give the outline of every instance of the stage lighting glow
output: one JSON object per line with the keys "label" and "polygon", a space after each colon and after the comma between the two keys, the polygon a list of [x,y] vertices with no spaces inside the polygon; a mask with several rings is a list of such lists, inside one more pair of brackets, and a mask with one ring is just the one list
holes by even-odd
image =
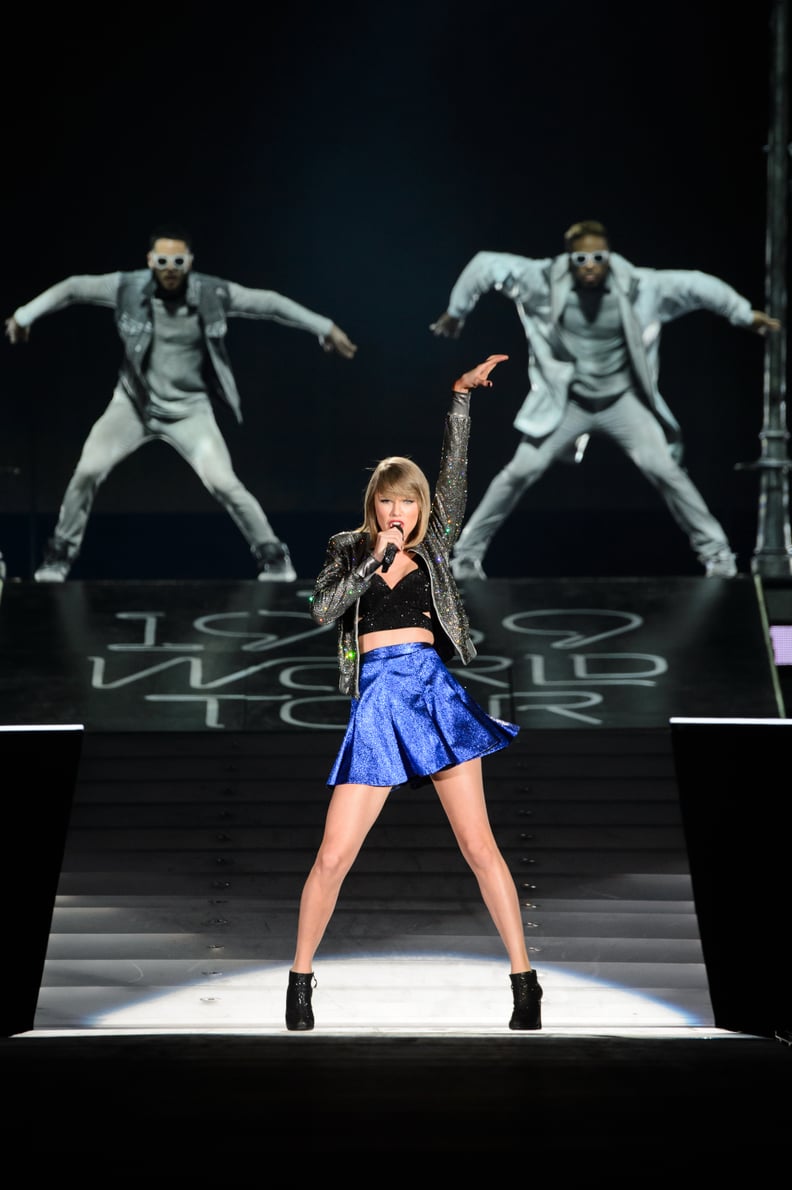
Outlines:
{"label": "stage lighting glow", "polygon": [[[425,1033],[507,1032],[512,999],[507,967],[501,959],[483,959],[455,954],[442,955],[390,956],[372,953],[340,958],[330,956],[317,963],[314,1002],[318,1033]],[[239,963],[237,972],[209,974],[204,961],[202,978],[170,988],[135,988],[134,984],[113,989],[115,1006],[108,1006],[106,988],[101,1009],[90,995],[85,1002],[83,1026],[98,1030],[205,1031],[237,1029],[285,1033],[284,1013],[288,963]],[[680,992],[631,988],[561,965],[535,963],[544,990],[543,1030],[689,1029],[714,1026],[709,1005],[687,1006],[673,1001]],[[48,1028],[47,1012],[37,1019],[37,1027]],[[80,995],[72,986],[70,1014],[74,1020],[74,999]]]}

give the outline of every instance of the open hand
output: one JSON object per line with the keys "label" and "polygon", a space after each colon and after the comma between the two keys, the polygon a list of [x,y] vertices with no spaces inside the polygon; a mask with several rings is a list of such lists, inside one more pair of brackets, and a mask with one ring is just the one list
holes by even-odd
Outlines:
{"label": "open hand", "polygon": [[29,327],[21,327],[13,316],[5,320],[5,333],[11,344],[16,344],[22,342],[27,342],[29,338]]}
{"label": "open hand", "polygon": [[344,331],[334,324],[327,335],[323,338],[322,343],[323,350],[327,353],[336,353],[347,359],[353,359],[357,351],[357,345],[350,340]]}
{"label": "open hand", "polygon": [[752,310],[752,316],[753,320],[751,329],[755,332],[761,335],[765,335],[768,331],[773,332],[777,332],[781,327],[781,322],[760,310]]}
{"label": "open hand", "polygon": [[445,312],[438,317],[436,321],[430,324],[430,329],[435,336],[455,339],[459,338],[464,320],[455,317]]}
{"label": "open hand", "polygon": [[508,359],[508,355],[500,354],[492,354],[481,364],[462,375],[453,385],[454,391],[465,392],[478,387],[492,387],[492,381],[488,379],[491,372],[498,363]]}

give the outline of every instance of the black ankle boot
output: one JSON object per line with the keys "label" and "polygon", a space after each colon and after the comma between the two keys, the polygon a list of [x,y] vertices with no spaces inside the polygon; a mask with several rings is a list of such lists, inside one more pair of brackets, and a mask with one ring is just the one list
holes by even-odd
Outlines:
{"label": "black ankle boot", "polygon": [[289,971],[289,977],[286,1004],[286,1026],[289,1031],[311,1031],[314,1027],[314,1017],[311,1004],[312,991],[317,982],[313,973],[305,974]]}
{"label": "black ankle boot", "polygon": [[535,971],[528,971],[510,975],[514,1002],[514,1010],[508,1027],[513,1030],[541,1030],[541,1001],[543,993]]}

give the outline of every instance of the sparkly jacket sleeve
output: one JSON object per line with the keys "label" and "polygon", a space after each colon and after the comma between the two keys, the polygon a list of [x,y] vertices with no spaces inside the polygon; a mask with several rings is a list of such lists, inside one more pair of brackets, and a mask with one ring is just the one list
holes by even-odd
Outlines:
{"label": "sparkly jacket sleeve", "polygon": [[431,544],[438,544],[447,560],[460,534],[466,507],[468,482],[467,451],[470,429],[470,395],[453,392],[451,408],[447,414],[438,477],[436,482],[427,537]]}
{"label": "sparkly jacket sleeve", "polygon": [[369,584],[380,563],[371,553],[368,534],[362,531],[348,531],[334,535],[328,543],[324,563],[315,583],[311,603],[312,616],[317,623],[324,624],[337,620],[346,611],[355,604]]}

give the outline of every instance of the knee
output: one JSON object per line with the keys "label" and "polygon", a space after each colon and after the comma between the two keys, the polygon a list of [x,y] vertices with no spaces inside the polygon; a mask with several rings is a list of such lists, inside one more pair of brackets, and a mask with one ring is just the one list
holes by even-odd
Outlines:
{"label": "knee", "polygon": [[474,838],[460,840],[460,849],[465,860],[474,873],[481,875],[492,869],[495,865],[499,865],[501,861],[500,853],[493,839]]}
{"label": "knee", "polygon": [[635,465],[648,481],[656,485],[673,482],[675,478],[683,474],[680,468],[670,455],[666,457],[653,454],[646,456],[639,451],[629,455]]}
{"label": "knee", "polygon": [[210,494],[221,503],[228,504],[235,503],[245,490],[240,482],[233,473],[226,473],[220,474],[210,471],[200,475],[204,485]]}
{"label": "knee", "polygon": [[500,480],[504,491],[510,494],[520,491],[528,485],[530,476],[512,464],[508,464],[502,471],[500,475]]}
{"label": "knee", "polygon": [[69,486],[73,491],[86,492],[94,491],[105,480],[111,468],[105,467],[92,466],[90,462],[80,460],[69,482]]}
{"label": "knee", "polygon": [[538,477],[545,468],[536,451],[523,447],[518,452],[502,470],[501,475],[504,485],[512,490],[518,490],[526,487]]}
{"label": "knee", "polygon": [[352,865],[354,857],[345,851],[330,847],[323,844],[318,851],[314,863],[314,871],[321,881],[329,883],[337,883],[345,877]]}

